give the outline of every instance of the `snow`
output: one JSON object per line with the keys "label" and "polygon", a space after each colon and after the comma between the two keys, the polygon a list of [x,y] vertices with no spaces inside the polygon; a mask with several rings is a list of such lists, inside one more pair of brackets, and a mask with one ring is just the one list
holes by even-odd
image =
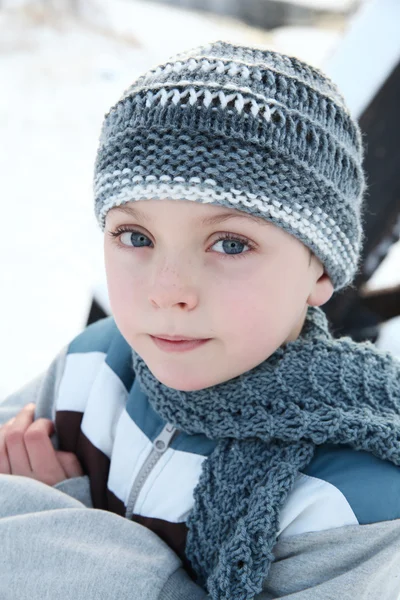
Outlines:
{"label": "snow", "polygon": [[86,0],[79,19],[67,14],[45,13],[34,4],[29,9],[8,1],[0,11],[0,79],[2,83],[0,98],[0,188],[2,223],[0,242],[1,286],[0,322],[2,375],[0,381],[0,398],[17,389],[46,368],[58,351],[80,332],[85,324],[94,288],[104,287],[105,278],[102,251],[102,235],[93,214],[92,176],[97,143],[103,115],[140,73],[177,52],[218,39],[227,39],[234,42],[265,45],[297,55],[319,67],[340,38],[339,30],[326,28],[322,31],[297,28],[292,37],[283,29],[270,33],[246,26],[234,20],[137,0]]}
{"label": "snow", "polygon": [[376,345],[379,349],[391,352],[395,356],[400,360],[400,315],[382,324],[380,330],[379,336],[377,342],[376,340]]}
{"label": "snow", "polygon": [[290,3],[294,5],[304,6],[308,8],[333,12],[344,12],[348,11],[353,8],[355,3],[354,0],[290,0]]}
{"label": "snow", "polygon": [[[400,57],[400,37],[399,33],[400,11],[400,3],[396,0],[371,0],[361,6],[359,11],[353,15],[349,22],[343,42],[324,65],[326,73],[333,79],[344,94],[348,106],[352,115],[356,118],[360,116],[397,64]],[[373,40],[373,51],[371,52],[371,40]],[[355,85],[355,72],[357,84]]]}
{"label": "snow", "polygon": [[319,28],[308,26],[288,26],[274,29],[272,36],[274,49],[280,52],[295,56],[317,67],[322,67],[326,60],[336,47],[342,36],[342,32],[338,29],[334,28]]}

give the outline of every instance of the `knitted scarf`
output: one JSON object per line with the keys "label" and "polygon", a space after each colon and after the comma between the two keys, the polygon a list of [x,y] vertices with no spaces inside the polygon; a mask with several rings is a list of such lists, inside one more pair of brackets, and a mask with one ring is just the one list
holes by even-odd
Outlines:
{"label": "knitted scarf", "polygon": [[133,367],[140,384],[153,407],[163,419],[189,434],[201,434],[218,441],[213,453],[203,462],[202,471],[194,493],[194,506],[187,519],[188,532],[185,552],[198,576],[197,582],[205,588],[213,600],[251,600],[260,592],[274,557],[272,549],[276,542],[280,512],[294,484],[298,472],[306,467],[313,457],[316,445],[329,443],[349,445],[357,450],[364,450],[400,466],[400,362],[390,353],[379,350],[370,342],[357,343],[346,337],[335,340],[330,333],[325,313],[319,308],[309,307],[305,323],[298,339],[280,347],[266,360],[251,370],[233,379],[205,389],[186,392],[169,388],[158,381],[138,354],[133,350]]}

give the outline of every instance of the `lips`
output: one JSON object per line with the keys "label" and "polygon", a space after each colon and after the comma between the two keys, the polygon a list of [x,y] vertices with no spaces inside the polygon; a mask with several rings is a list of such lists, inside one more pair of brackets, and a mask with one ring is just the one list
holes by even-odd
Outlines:
{"label": "lips", "polygon": [[175,335],[173,336],[161,334],[159,335],[151,336],[159,339],[163,339],[169,341],[177,341],[175,342],[182,341],[200,341],[204,339],[202,338],[196,338],[183,336]]}
{"label": "lips", "polygon": [[159,349],[169,352],[183,352],[189,350],[193,350],[203,345],[211,340],[208,339],[197,339],[175,340],[170,340],[159,338],[154,336],[150,336],[153,340],[153,341]]}

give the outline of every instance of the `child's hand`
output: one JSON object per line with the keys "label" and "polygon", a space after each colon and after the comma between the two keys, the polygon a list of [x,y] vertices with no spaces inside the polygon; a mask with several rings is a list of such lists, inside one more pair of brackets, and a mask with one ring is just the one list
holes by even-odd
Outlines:
{"label": "child's hand", "polygon": [[44,418],[40,418],[34,421],[34,414],[35,404],[27,404],[13,419],[0,426],[0,474],[11,474],[29,477],[40,481],[51,486],[66,479],[83,475],[83,471],[76,455],[70,452],[56,451],[51,443],[50,436],[54,431],[54,425],[52,421]]}

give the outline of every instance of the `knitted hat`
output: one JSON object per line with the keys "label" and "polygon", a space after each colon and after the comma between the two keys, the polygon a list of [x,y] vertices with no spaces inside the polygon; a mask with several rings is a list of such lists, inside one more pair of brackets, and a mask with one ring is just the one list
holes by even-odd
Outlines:
{"label": "knitted hat", "polygon": [[105,115],[95,165],[95,210],[100,226],[104,230],[106,213],[113,207],[129,201],[149,199],[179,199],[232,207],[271,221],[299,239],[320,259],[336,290],[350,284],[356,274],[362,241],[361,206],[365,184],[362,166],[363,146],[359,127],[351,117],[335,84],[320,71],[295,58],[270,50],[218,41],[178,55],[141,76],[126,90],[121,98]]}

